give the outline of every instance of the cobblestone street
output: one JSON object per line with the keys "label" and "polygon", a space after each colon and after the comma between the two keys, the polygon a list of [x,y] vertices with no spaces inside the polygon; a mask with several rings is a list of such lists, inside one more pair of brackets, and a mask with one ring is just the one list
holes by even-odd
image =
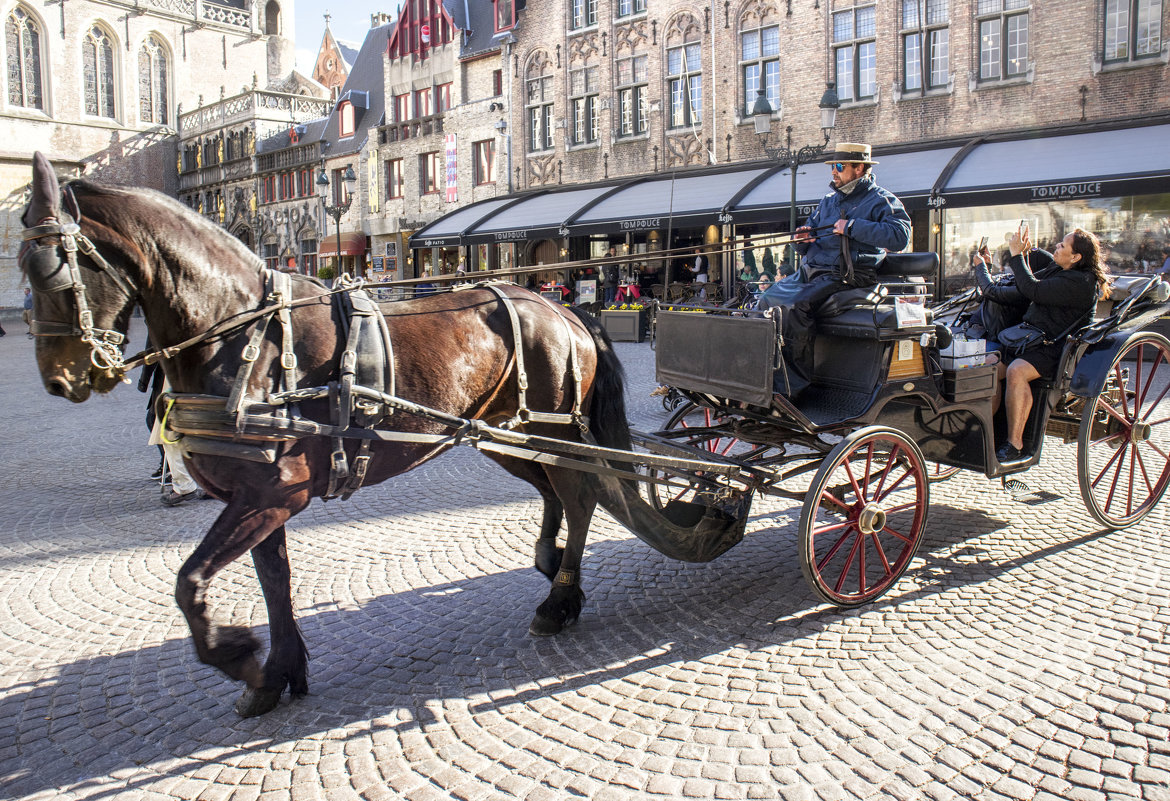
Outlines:
{"label": "cobblestone street", "polygon": [[[197,660],[172,595],[175,574],[222,506],[211,500],[164,508],[149,475],[158,462],[144,423],[145,397],[128,385],[78,406],[44,393],[24,327],[16,323],[0,341],[3,473],[0,504],[0,797],[28,799],[597,799],[1041,799],[1170,801],[1169,500],[1137,527],[1102,532],[1082,506],[1076,479],[1076,446],[1048,439],[1042,464],[1023,477],[1057,498],[1037,506],[1014,502],[996,482],[968,472],[934,486],[927,537],[912,566],[892,591],[873,606],[843,612],[819,603],[801,576],[795,536],[799,503],[758,498],[743,542],[710,564],[683,564],[657,554],[599,509],[583,566],[587,602],[579,624],[551,639],[529,637],[527,627],[549,584],[530,565],[542,508],[536,492],[466,447],[390,482],[361,490],[349,501],[315,502],[288,525],[294,603],[310,654],[310,694],[257,719],[240,719],[231,708],[241,688]],[[209,603],[219,621],[250,625],[263,640],[268,619],[251,563],[243,558],[214,580]],[[653,353],[649,344],[617,343],[627,370],[627,402],[634,427],[653,431],[668,419],[653,390]],[[146,330],[135,319],[129,352],[142,346]]]}

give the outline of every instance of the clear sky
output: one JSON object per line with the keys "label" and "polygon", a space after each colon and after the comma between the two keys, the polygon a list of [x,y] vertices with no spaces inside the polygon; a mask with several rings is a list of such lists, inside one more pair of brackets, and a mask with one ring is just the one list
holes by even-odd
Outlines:
{"label": "clear sky", "polygon": [[324,14],[331,14],[330,27],[337,39],[359,48],[370,27],[370,14],[384,12],[396,16],[400,0],[295,0],[296,61],[298,70],[310,76],[324,32],[325,25]]}

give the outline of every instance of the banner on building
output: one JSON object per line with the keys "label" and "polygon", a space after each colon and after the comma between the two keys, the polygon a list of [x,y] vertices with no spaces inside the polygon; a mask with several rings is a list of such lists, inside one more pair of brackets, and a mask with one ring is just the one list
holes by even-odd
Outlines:
{"label": "banner on building", "polygon": [[457,188],[458,174],[456,134],[447,134],[445,138],[446,154],[446,202],[451,203],[457,202],[458,198]]}

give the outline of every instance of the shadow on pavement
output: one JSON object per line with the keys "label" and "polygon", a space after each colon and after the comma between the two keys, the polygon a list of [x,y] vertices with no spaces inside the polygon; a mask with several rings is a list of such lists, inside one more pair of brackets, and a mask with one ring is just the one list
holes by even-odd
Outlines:
{"label": "shadow on pavement", "polygon": [[981,512],[936,505],[932,511],[935,535],[929,531],[909,576],[916,576],[918,587],[888,595],[867,608],[844,611],[814,605],[796,564],[793,525],[755,532],[721,558],[706,565],[683,564],[659,557],[635,539],[591,543],[585,566],[589,599],[580,623],[555,638],[532,638],[526,624],[549,585],[534,569],[518,569],[375,597],[358,608],[327,605],[299,609],[301,627],[310,649],[310,697],[282,704],[268,716],[241,721],[230,708],[240,688],[196,660],[188,640],[175,638],[160,645],[62,665],[54,677],[11,687],[0,701],[4,745],[0,746],[3,797],[109,782],[110,774],[131,769],[133,777],[112,790],[87,793],[88,798],[101,798],[209,764],[237,764],[241,755],[359,723],[364,737],[424,729],[447,712],[475,716],[512,709],[545,698],[698,659],[709,660],[735,648],[753,649],[811,638],[845,617],[885,611],[907,602],[989,579],[1109,534],[1099,531],[997,563],[979,543],[961,544],[1004,527],[1004,522]]}

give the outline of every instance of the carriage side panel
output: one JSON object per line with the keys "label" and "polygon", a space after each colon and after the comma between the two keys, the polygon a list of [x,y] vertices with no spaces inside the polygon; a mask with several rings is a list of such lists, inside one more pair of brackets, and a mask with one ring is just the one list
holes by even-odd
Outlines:
{"label": "carriage side panel", "polygon": [[656,377],[659,384],[718,396],[755,405],[767,405],[771,402],[773,373],[777,344],[777,330],[775,322],[770,317],[750,318],[695,313],[660,311],[656,319]]}

